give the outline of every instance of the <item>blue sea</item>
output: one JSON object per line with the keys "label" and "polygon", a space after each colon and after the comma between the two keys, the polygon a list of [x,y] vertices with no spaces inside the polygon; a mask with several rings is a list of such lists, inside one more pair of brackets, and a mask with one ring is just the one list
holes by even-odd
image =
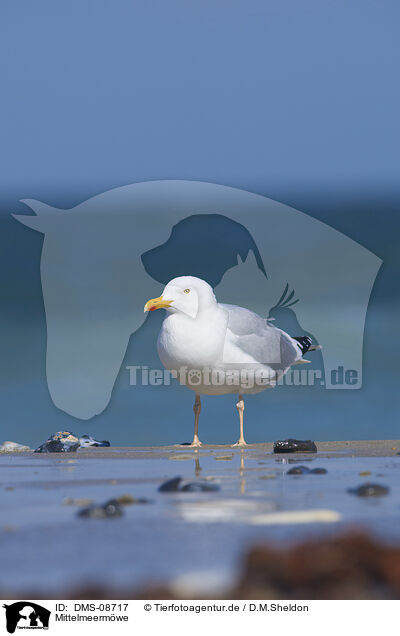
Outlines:
{"label": "blue sea", "polygon": [[[1,279],[0,351],[1,399],[0,441],[12,440],[35,447],[56,430],[70,430],[78,434],[88,433],[100,439],[109,439],[112,445],[160,445],[190,441],[193,429],[193,392],[175,382],[168,386],[130,386],[128,365],[162,368],[156,353],[156,341],[162,318],[162,311],[151,314],[141,329],[132,336],[108,406],[100,415],[85,421],[71,416],[54,407],[45,381],[46,325],[40,279],[40,258],[43,238],[40,234],[23,227],[12,218],[10,213],[26,213],[24,206],[17,201],[27,193],[11,190],[0,199]],[[370,191],[299,193],[282,191],[276,192],[260,192],[294,207],[324,222],[357,241],[383,260],[372,293],[365,327],[362,389],[353,390],[328,390],[321,386],[283,386],[246,398],[245,430],[247,442],[262,442],[291,437],[320,440],[359,439],[395,439],[399,437],[398,410],[398,379],[400,306],[399,291],[400,265],[400,194]],[[204,397],[200,421],[200,438],[208,444],[234,443],[238,436],[238,420],[234,395],[219,397]],[[91,194],[75,193],[75,199],[62,192],[37,193],[38,198],[66,208]]]}

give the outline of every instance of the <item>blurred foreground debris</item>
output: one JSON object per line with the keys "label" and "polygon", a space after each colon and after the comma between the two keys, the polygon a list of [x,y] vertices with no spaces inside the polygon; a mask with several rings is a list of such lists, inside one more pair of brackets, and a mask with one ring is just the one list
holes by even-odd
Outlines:
{"label": "blurred foreground debris", "polygon": [[255,598],[294,599],[400,599],[400,548],[385,546],[372,538],[360,533],[352,532],[336,538],[329,538],[304,542],[289,549],[274,549],[269,546],[257,546],[251,549],[245,560],[243,570],[232,598],[247,599]]}
{"label": "blurred foreground debris", "polygon": [[[236,582],[229,588],[221,589],[219,594],[214,588],[211,595],[204,594],[204,580],[201,594],[194,584],[183,589],[172,581],[168,585],[120,587],[94,584],[61,590],[57,590],[55,598],[76,599],[158,599],[173,600],[208,599],[319,600],[400,599],[400,546],[388,546],[365,534],[356,531],[352,531],[335,538],[324,538],[305,541],[290,548],[278,548],[273,545],[255,545],[244,557]],[[53,598],[55,591],[49,590],[39,598]],[[22,595],[30,597],[29,590],[24,590]],[[2,599],[9,598],[3,588]],[[195,572],[191,580],[196,581]]]}

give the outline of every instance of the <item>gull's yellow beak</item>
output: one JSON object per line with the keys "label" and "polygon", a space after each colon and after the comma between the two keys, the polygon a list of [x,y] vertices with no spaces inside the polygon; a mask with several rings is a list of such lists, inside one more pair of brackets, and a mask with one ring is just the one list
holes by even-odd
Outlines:
{"label": "gull's yellow beak", "polygon": [[170,306],[173,301],[168,300],[164,300],[162,296],[160,296],[160,297],[152,299],[146,302],[145,306],[144,307],[144,312],[151,311],[153,311],[160,308],[166,308]]}

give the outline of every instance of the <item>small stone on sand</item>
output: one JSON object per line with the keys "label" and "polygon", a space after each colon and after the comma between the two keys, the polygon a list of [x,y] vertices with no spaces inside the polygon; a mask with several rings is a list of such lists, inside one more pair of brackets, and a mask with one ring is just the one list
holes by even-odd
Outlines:
{"label": "small stone on sand", "polygon": [[182,479],[181,477],[176,477],[165,482],[160,486],[158,490],[163,493],[172,492],[214,492],[220,489],[218,485],[208,482],[210,481],[203,480],[195,482],[191,482],[181,485]]}
{"label": "small stone on sand", "polygon": [[323,468],[319,468],[309,469],[308,467],[304,466],[296,466],[292,468],[285,474],[290,475],[294,475],[315,474],[326,474],[327,470]]}
{"label": "small stone on sand", "polygon": [[310,440],[299,440],[291,438],[284,440],[279,440],[274,443],[273,452],[276,453],[283,453],[306,452],[317,452],[317,448],[314,442]]}
{"label": "small stone on sand", "polygon": [[377,497],[387,495],[389,492],[389,487],[379,484],[367,483],[359,486],[355,488],[348,489],[349,494],[354,494],[361,497]]}
{"label": "small stone on sand", "polygon": [[120,517],[124,514],[122,509],[120,505],[116,499],[112,499],[101,505],[92,505],[86,508],[81,509],[76,515],[83,518],[95,518],[99,519]]}

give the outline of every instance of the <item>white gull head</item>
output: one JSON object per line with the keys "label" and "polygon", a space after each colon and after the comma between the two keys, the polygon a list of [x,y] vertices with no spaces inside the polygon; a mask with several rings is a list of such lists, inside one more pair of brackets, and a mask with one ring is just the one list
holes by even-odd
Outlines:
{"label": "white gull head", "polygon": [[168,312],[175,313],[175,312],[182,313],[194,319],[198,314],[215,307],[217,303],[212,287],[205,281],[196,277],[188,276],[182,276],[174,279],[169,282],[163,290],[162,297],[165,301],[171,303],[166,308]]}

